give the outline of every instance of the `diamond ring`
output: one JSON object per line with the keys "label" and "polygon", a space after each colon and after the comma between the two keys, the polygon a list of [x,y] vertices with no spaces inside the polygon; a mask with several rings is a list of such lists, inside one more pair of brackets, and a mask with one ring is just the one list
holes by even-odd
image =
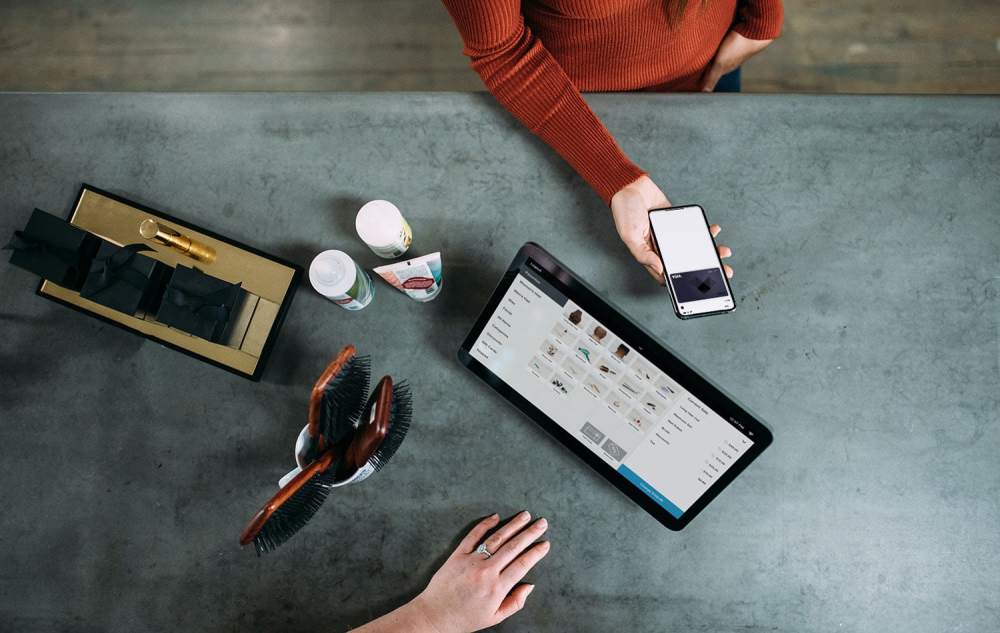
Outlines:
{"label": "diamond ring", "polygon": [[483,542],[478,545],[474,553],[480,554],[484,554],[486,559],[489,559],[493,554],[486,549],[486,544],[487,543]]}

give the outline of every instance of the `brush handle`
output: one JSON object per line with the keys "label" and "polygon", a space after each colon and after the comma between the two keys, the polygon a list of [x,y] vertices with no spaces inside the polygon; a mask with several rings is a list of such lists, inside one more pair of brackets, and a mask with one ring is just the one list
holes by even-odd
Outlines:
{"label": "brush handle", "polygon": [[335,378],[347,362],[351,360],[356,354],[356,348],[352,345],[347,345],[341,351],[327,366],[314,385],[310,397],[308,416],[309,437],[314,440],[317,452],[322,452],[326,447],[325,439],[320,432],[321,408],[326,387],[330,381]]}
{"label": "brush handle", "polygon": [[240,537],[240,545],[246,545],[253,541],[271,515],[317,473],[325,472],[331,465],[335,459],[334,448],[331,448],[299,473],[284,487],[279,490],[255,515],[244,529]]}
{"label": "brush handle", "polygon": [[359,429],[353,440],[347,447],[345,451],[341,472],[348,473],[354,473],[367,463],[379,448],[388,434],[393,395],[393,382],[391,376],[384,376],[375,387],[366,410],[367,418],[362,420],[359,425]]}

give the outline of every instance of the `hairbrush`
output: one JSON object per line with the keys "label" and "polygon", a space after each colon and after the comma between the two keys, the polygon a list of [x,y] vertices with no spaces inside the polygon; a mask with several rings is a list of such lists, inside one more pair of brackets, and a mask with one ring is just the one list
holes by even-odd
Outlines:
{"label": "hairbrush", "polygon": [[[253,542],[258,555],[275,549],[290,538],[308,523],[325,501],[331,489],[337,486],[361,481],[385,466],[399,448],[408,431],[412,412],[411,394],[406,383],[393,386],[392,378],[386,376],[381,379],[373,393],[366,400],[356,427],[331,442],[319,457],[295,476],[258,511],[245,528],[240,538],[241,546]],[[367,381],[362,389],[367,392]]]}
{"label": "hairbrush", "polygon": [[[336,479],[338,483],[357,482],[382,469],[395,454],[408,432],[412,415],[412,398],[408,385],[404,382],[394,385],[390,376],[384,376],[375,387],[369,399],[359,422],[359,430],[354,439],[347,447],[343,457],[337,465]],[[361,432],[362,427],[369,430],[365,433]]]}
{"label": "hairbrush", "polygon": [[331,466],[334,460],[334,449],[331,448],[299,473],[273,496],[256,514],[244,529],[240,537],[240,544],[244,546],[252,541],[258,555],[275,549],[293,535],[309,521],[325,501],[334,482],[335,471]]}
{"label": "hairbrush", "polygon": [[308,433],[310,442],[306,449],[304,462],[308,463],[324,452],[328,446],[337,443],[353,432],[366,405],[370,380],[370,360],[368,356],[358,357],[354,345],[347,345],[328,365],[314,385],[310,397],[308,416]]}

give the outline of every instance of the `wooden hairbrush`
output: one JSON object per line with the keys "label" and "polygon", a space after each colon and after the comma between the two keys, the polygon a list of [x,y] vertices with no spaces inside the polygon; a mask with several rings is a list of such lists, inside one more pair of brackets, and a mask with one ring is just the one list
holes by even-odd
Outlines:
{"label": "wooden hairbrush", "polygon": [[315,383],[310,395],[308,415],[308,433],[310,441],[304,461],[308,463],[324,452],[327,447],[343,439],[354,431],[366,404],[370,379],[370,360],[368,356],[358,357],[354,345],[347,345],[328,365]]}
{"label": "wooden hairbrush", "polygon": [[[337,482],[359,481],[384,467],[396,452],[408,433],[412,414],[412,397],[408,386],[405,382],[395,385],[390,376],[384,376],[379,382],[369,398],[359,422],[359,430],[354,439],[347,447],[343,458],[337,466]],[[363,427],[367,432],[361,433]]]}
{"label": "wooden hairbrush", "polygon": [[248,545],[252,540],[258,555],[275,549],[290,538],[308,523],[325,501],[333,487],[362,480],[385,466],[399,448],[408,431],[412,414],[411,394],[405,382],[394,386],[391,378],[387,376],[382,378],[364,406],[357,428],[352,433],[332,443],[317,458],[276,493],[253,517],[241,534],[240,545]]}

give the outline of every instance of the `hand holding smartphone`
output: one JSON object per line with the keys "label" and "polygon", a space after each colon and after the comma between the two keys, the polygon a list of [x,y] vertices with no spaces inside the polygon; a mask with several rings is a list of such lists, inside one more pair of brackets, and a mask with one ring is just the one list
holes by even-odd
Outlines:
{"label": "hand holding smartphone", "polygon": [[653,240],[662,262],[667,286],[675,314],[682,319],[732,312],[735,308],[735,301],[703,209],[697,205],[683,206],[649,210],[649,218]]}

